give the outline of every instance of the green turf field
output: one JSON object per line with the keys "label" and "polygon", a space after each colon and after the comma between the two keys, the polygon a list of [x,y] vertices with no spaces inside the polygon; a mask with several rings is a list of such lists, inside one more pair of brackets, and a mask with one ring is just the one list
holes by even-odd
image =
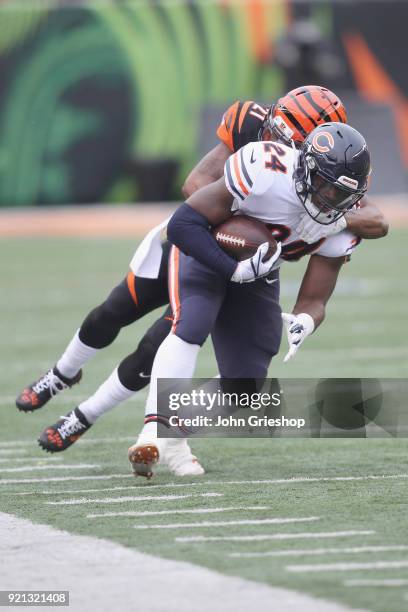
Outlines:
{"label": "green turf field", "polygon": [[[408,547],[407,496],[408,474],[405,440],[199,440],[192,445],[207,471],[206,477],[178,481],[163,472],[149,483],[130,478],[126,452],[141,426],[145,394],[140,394],[98,422],[85,438],[64,454],[49,457],[36,448],[35,439],[42,429],[91,393],[136,344],[153,317],[123,331],[117,341],[98,355],[86,368],[83,383],[33,415],[18,414],[13,402],[20,389],[52,365],[90,308],[104,299],[109,289],[124,276],[135,245],[129,240],[3,240],[0,246],[2,343],[1,352],[0,506],[3,511],[74,532],[102,537],[157,555],[186,560],[223,572],[318,595],[356,607],[386,612],[406,609],[408,590]],[[364,242],[344,269],[338,290],[330,303],[326,323],[312,338],[308,339],[293,362],[283,366],[284,345],[269,373],[282,377],[407,377],[408,351],[403,325],[408,297],[408,285],[403,264],[407,232],[396,231],[384,240]],[[282,268],[282,304],[286,310],[294,301],[303,266],[297,263]],[[146,526],[274,519],[304,519],[291,522],[236,524],[145,529]],[[212,376],[217,370],[208,345],[200,356],[198,376]],[[405,587],[352,586],[351,581],[405,579]],[[168,511],[179,511],[171,515],[95,516],[110,513]],[[376,563],[394,563],[394,567],[352,569],[349,564]],[[119,497],[174,496],[156,500],[123,500]],[[210,538],[246,537],[246,540],[206,540]]]}

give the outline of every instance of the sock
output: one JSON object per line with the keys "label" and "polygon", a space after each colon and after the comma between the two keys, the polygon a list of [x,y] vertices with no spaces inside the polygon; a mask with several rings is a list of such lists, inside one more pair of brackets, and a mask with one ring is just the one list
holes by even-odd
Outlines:
{"label": "sock", "polygon": [[85,417],[88,422],[92,424],[103,414],[107,412],[125,400],[131,397],[135,392],[130,390],[123,386],[119,379],[117,369],[117,367],[109,377],[97,390],[90,398],[79,404],[78,408]]}
{"label": "sock", "polygon": [[56,366],[60,373],[65,377],[70,378],[74,377],[81,368],[88,360],[92,358],[99,349],[94,348],[86,345],[79,339],[79,330],[78,330],[68,345],[60,359],[57,361]]}
{"label": "sock", "polygon": [[195,370],[196,362],[200,346],[191,344],[186,342],[171,332],[166,338],[160,346],[158,350],[153,364],[149,392],[145,408],[145,424],[143,430],[143,434],[157,436],[157,378],[168,378],[172,379],[183,378],[192,378]]}

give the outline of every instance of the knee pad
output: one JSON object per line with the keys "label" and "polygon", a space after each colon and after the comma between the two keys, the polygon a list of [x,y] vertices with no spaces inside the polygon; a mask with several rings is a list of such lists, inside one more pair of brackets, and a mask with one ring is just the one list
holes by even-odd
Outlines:
{"label": "knee pad", "polygon": [[80,340],[90,347],[97,348],[103,348],[111,344],[118,334],[122,327],[130,324],[138,318],[137,310],[133,302],[127,286],[126,279],[116,287],[112,291],[106,300],[90,312],[85,319],[80,329],[79,334]]}
{"label": "knee pad", "polygon": [[170,319],[161,318],[148,330],[140,342],[135,352],[127,356],[120,364],[118,370],[119,381],[128,389],[136,392],[149,384],[152,366],[155,356],[160,345],[170,332],[172,323]]}

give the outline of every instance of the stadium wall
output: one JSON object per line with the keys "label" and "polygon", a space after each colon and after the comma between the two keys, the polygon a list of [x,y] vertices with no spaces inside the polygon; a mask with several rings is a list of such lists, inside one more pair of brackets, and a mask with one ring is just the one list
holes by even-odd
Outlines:
{"label": "stadium wall", "polygon": [[[319,82],[357,96],[366,104],[388,107],[390,140],[395,142],[399,176],[398,191],[406,185],[408,126],[408,73],[399,69],[395,59],[403,56],[404,28],[408,15],[408,4],[392,0],[349,2],[270,0],[147,0],[109,1],[7,0],[0,3],[0,206],[7,206],[179,199],[181,182],[202,150],[203,111],[211,106],[221,110],[236,98],[269,101],[308,76],[307,67],[288,66],[284,45],[293,42],[295,27],[302,18],[314,23],[322,38],[322,50],[337,60]],[[368,138],[376,138],[374,126]]]}

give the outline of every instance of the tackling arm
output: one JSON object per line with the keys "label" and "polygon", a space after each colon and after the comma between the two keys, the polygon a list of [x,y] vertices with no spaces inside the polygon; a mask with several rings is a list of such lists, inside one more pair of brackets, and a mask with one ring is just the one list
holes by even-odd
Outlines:
{"label": "tackling arm", "polygon": [[389,226],[385,217],[382,213],[368,198],[364,197],[361,201],[359,208],[346,213],[345,218],[348,229],[357,236],[366,239],[375,239],[383,237],[387,235]]}
{"label": "tackling arm", "polygon": [[285,363],[293,357],[304,340],[309,335],[320,325],[325,316],[325,307],[335,287],[340,269],[345,260],[344,257],[330,258],[314,254],[310,259],[299,292],[295,306],[292,313],[282,313],[282,317],[285,323],[289,346],[289,350],[284,359]]}
{"label": "tackling arm", "polygon": [[231,154],[230,149],[222,142],[216,146],[206,155],[201,159],[189,174],[182,188],[182,191],[185,198],[189,198],[193,193],[202,187],[214,182],[221,178],[223,176],[224,164]]}

